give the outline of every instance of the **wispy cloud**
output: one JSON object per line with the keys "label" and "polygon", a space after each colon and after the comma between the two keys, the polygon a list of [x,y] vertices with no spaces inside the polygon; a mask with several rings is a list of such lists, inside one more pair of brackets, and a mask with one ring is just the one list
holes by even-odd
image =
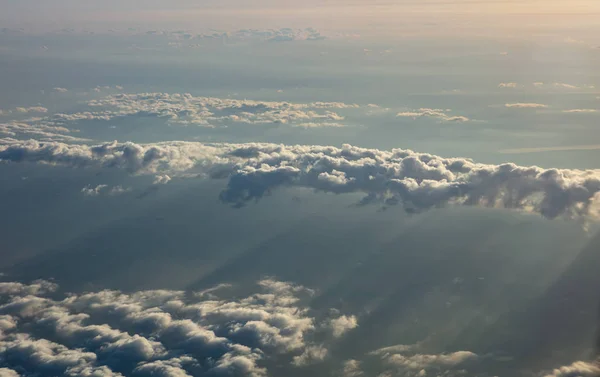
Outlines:
{"label": "wispy cloud", "polygon": [[566,151],[572,151],[595,150],[600,150],[600,143],[595,145],[584,145],[564,146],[542,147],[521,148],[509,149],[503,149],[498,152],[506,154],[517,154],[536,153]]}
{"label": "wispy cloud", "polygon": [[534,103],[506,103],[505,106],[507,108],[528,109],[537,109],[548,108],[549,106],[544,104]]}

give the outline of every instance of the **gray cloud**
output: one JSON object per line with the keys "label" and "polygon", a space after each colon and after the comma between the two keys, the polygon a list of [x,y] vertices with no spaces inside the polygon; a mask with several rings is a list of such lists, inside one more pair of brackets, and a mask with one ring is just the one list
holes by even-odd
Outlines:
{"label": "gray cloud", "polygon": [[227,186],[219,196],[222,201],[238,206],[261,198],[273,189],[288,186],[305,187],[338,194],[354,192],[361,192],[367,195],[364,202],[378,201],[388,205],[401,204],[409,211],[420,211],[448,205],[467,205],[516,209],[537,213],[549,218],[561,216],[587,218],[595,216],[597,211],[596,199],[600,190],[600,173],[595,170],[547,169],[534,166],[526,167],[508,163],[498,165],[480,164],[464,158],[445,158],[429,154],[399,149],[387,151],[368,149],[345,145],[341,148],[322,146],[291,146],[255,143],[241,144],[208,144],[189,142],[167,142],[151,144],[120,143],[116,142],[97,145],[72,145],[53,142],[21,141],[10,139],[0,139],[0,160],[10,162],[32,162],[82,167],[91,166],[124,169],[132,173],[189,177],[201,175],[213,178],[228,178]]}

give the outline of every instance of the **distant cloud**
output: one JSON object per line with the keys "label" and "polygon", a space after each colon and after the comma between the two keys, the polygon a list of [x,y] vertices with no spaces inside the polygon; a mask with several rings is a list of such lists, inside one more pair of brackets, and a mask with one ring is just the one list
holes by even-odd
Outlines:
{"label": "distant cloud", "polygon": [[501,83],[497,86],[500,88],[517,88],[518,86],[518,84],[513,82],[509,82],[505,83]]}
{"label": "distant cloud", "polygon": [[562,217],[588,218],[596,215],[600,193],[600,171],[594,170],[545,169],[534,166],[520,166],[510,163],[498,165],[480,164],[465,158],[443,158],[438,156],[399,149],[387,151],[361,148],[348,145],[341,147],[299,145],[295,146],[256,143],[240,144],[208,144],[188,142],[169,142],[149,144],[121,143],[115,142],[91,146],[58,143],[0,139],[0,161],[15,162],[32,162],[80,167],[92,166],[123,169],[134,174],[168,175],[185,177],[202,176],[217,179],[228,178],[227,186],[219,196],[222,201],[239,207],[261,198],[269,192],[280,187],[305,187],[338,194],[355,192],[366,194],[364,202],[379,202],[388,205],[401,204],[407,211],[414,212],[450,205],[465,205],[510,208],[537,213],[549,218]]}
{"label": "distant cloud", "polygon": [[548,106],[544,104],[534,103],[509,103],[505,104],[506,109],[507,108],[529,109],[535,109],[548,108]]}
{"label": "distant cloud", "polygon": [[26,121],[20,122],[0,123],[0,134],[11,137],[17,137],[21,136],[26,137],[34,137],[40,140],[66,142],[86,142],[91,141],[88,139],[80,138],[70,135],[72,133],[77,132],[77,130],[70,130],[66,127],[42,124],[35,120],[28,124]]}
{"label": "distant cloud", "polygon": [[514,148],[516,149],[503,149],[499,151],[500,153],[511,154],[537,153],[559,151],[572,151],[595,150],[600,150],[600,144],[596,145],[580,145],[562,146],[540,147]]}
{"label": "distant cloud", "polygon": [[109,187],[107,184],[102,184],[95,187],[89,186],[84,187],[81,191],[85,196],[92,196],[90,197],[104,195],[114,196],[122,194],[131,191],[131,189],[127,189],[120,186]]}
{"label": "distant cloud", "polygon": [[48,109],[44,107],[38,106],[34,106],[30,107],[19,107],[15,108],[15,111],[19,113],[47,113],[48,111]]}
{"label": "distant cloud", "polygon": [[53,88],[53,91],[61,93],[65,93],[68,92],[68,89],[60,87],[57,87]]}
{"label": "distant cloud", "polygon": [[569,110],[563,110],[563,113],[596,113],[600,111],[596,109],[571,109]]}
{"label": "distant cloud", "polygon": [[417,110],[407,111],[397,113],[397,117],[408,117],[414,119],[424,117],[431,118],[435,118],[441,121],[446,122],[467,122],[471,120],[464,116],[459,116],[446,114],[449,110],[437,109],[425,108],[421,108]]}
{"label": "distant cloud", "polygon": [[302,123],[296,124],[292,127],[307,128],[307,129],[311,128],[338,128],[347,127],[343,124],[330,122],[317,123],[315,122],[311,122],[309,123]]}

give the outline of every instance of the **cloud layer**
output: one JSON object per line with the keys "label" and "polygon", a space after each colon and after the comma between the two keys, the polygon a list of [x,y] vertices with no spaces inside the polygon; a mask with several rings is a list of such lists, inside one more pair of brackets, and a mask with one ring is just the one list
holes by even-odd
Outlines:
{"label": "cloud layer", "polygon": [[399,149],[386,151],[345,145],[341,148],[322,146],[291,146],[255,143],[241,144],[209,144],[189,142],[167,142],[151,144],[121,143],[116,142],[97,145],[72,145],[55,142],[23,141],[11,139],[0,139],[0,160],[10,162],[29,162],[84,167],[120,168],[134,174],[167,175],[171,178],[203,175],[215,179],[228,178],[227,186],[220,195],[221,201],[238,206],[261,198],[276,188],[290,186],[304,187],[337,194],[357,192],[367,194],[361,203],[378,202],[388,205],[401,204],[408,211],[414,212],[450,205],[466,205],[517,209],[537,213],[549,218],[595,216],[597,209],[596,201],[600,188],[600,172],[595,170],[544,169],[536,166],[525,167],[509,163],[498,165],[480,164],[464,158],[445,158],[429,154]]}

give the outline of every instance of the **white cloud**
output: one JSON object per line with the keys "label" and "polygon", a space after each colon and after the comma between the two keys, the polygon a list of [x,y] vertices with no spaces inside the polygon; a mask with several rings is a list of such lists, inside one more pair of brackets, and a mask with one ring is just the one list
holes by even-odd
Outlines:
{"label": "white cloud", "polygon": [[548,108],[548,106],[544,104],[534,103],[509,103],[505,104],[505,107],[510,108],[529,109],[533,109]]}
{"label": "white cloud", "polygon": [[341,373],[341,377],[360,377],[364,375],[363,371],[361,369],[361,365],[360,361],[352,359],[351,359],[344,362],[342,368]]}
{"label": "white cloud", "polygon": [[424,117],[436,118],[437,119],[444,122],[468,122],[470,119],[464,116],[460,116],[450,115],[446,113],[450,110],[436,109],[425,108],[421,108],[417,110],[406,111],[397,113],[397,117],[409,117],[414,119]]}
{"label": "white cloud", "polygon": [[155,176],[155,178],[153,184],[166,184],[171,181],[172,178],[168,175],[164,174],[166,175],[159,175]]}
{"label": "white cloud", "polygon": [[597,113],[600,111],[596,109],[571,109],[569,110],[563,110],[563,113],[586,113],[588,114],[593,113]]}
{"label": "white cloud", "polygon": [[77,145],[52,142],[22,141],[11,139],[0,139],[0,160],[11,162],[32,162],[80,167],[92,166],[123,169],[134,174],[165,175],[186,177],[199,175],[216,179],[228,178],[227,186],[220,196],[222,201],[238,206],[260,198],[275,188],[290,186],[305,187],[338,194],[354,192],[367,194],[363,202],[379,201],[388,205],[401,204],[409,211],[419,211],[450,205],[466,205],[517,209],[537,213],[549,218],[564,217],[588,217],[594,214],[600,190],[600,172],[596,170],[546,169],[534,166],[520,166],[510,163],[498,165],[480,164],[464,158],[444,158],[429,154],[397,149],[387,151],[361,148],[348,145],[341,147],[296,145],[292,146],[256,143],[240,144],[208,144],[189,142],[167,142],[150,144],[120,143],[116,142],[97,145]]}
{"label": "white cloud", "polygon": [[93,197],[96,196],[105,195],[114,196],[123,194],[131,191],[131,188],[124,188],[120,185],[111,187],[105,184],[100,184],[95,187],[89,186],[84,187],[81,191],[84,196],[89,196]]}
{"label": "white cloud", "polygon": [[[64,127],[60,126],[41,124],[36,121],[36,118],[21,122],[0,123],[0,134],[12,137],[25,135],[29,137],[35,137],[40,140],[70,142],[83,142],[90,141],[89,139],[81,138],[69,135],[67,135],[68,133],[77,132],[77,130],[70,130]],[[31,123],[26,122],[31,120]]]}
{"label": "white cloud", "polygon": [[582,362],[584,361],[578,361],[568,366],[564,366],[556,369],[552,372],[544,376],[546,377],[596,377],[600,375],[600,366],[594,363]]}
{"label": "white cloud", "polygon": [[341,316],[330,320],[328,324],[331,330],[334,337],[339,337],[343,335],[347,332],[357,327],[358,327],[358,322],[356,316]]}
{"label": "white cloud", "polygon": [[6,368],[0,368],[0,377],[20,377],[20,374],[18,373],[14,370]]}
{"label": "white cloud", "polygon": [[507,82],[505,83],[501,83],[497,86],[500,88],[517,88],[518,86],[518,84],[513,82]]}
{"label": "white cloud", "polygon": [[[47,297],[42,290],[31,288],[52,283],[38,282],[29,285],[10,281],[10,288],[0,292],[0,359],[5,367],[22,371],[25,375],[48,376],[163,376],[182,377],[195,375],[239,376],[262,377],[267,375],[267,360],[300,367],[322,361],[329,354],[324,345],[306,340],[317,328],[308,308],[301,303],[312,295],[312,290],[294,284],[269,279],[257,282],[257,293],[239,299],[222,299],[215,295],[216,289],[211,290],[212,294],[187,294],[181,291],[160,290],[125,293],[118,291],[104,291],[68,295],[59,300]],[[4,373],[9,377],[11,372],[7,369]]]}
{"label": "white cloud", "polygon": [[53,91],[60,93],[64,93],[68,92],[68,89],[60,87],[57,87],[53,88]]}
{"label": "white cloud", "polygon": [[86,120],[103,120],[107,121],[120,117],[133,116],[137,115],[164,118],[171,124],[186,126],[193,125],[211,128],[226,123],[265,124],[269,123],[290,124],[302,127],[309,127],[318,124],[322,127],[338,125],[336,124],[345,118],[332,110],[339,109],[356,109],[359,105],[336,102],[292,103],[286,102],[242,100],[225,98],[203,97],[196,97],[189,94],[146,93],[122,94],[111,95],[100,99],[88,101],[88,105],[95,110],[68,114],[58,113],[44,120],[55,123],[74,122]]}
{"label": "white cloud", "polygon": [[47,113],[48,111],[48,109],[44,107],[38,106],[34,106],[30,107],[17,107],[15,110],[16,112],[21,113]]}

